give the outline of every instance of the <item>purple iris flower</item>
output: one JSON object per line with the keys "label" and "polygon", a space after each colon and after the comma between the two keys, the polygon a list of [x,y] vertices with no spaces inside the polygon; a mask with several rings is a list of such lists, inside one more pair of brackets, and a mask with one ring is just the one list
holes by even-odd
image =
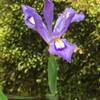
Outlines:
{"label": "purple iris flower", "polygon": [[49,45],[49,49],[48,50],[50,54],[56,55],[63,58],[68,62],[70,63],[71,62],[71,58],[75,48],[76,48],[76,45],[74,45],[70,43],[65,39],[60,38],[62,37],[62,36],[67,30],[69,26],[72,22],[78,22],[83,20],[85,16],[84,15],[82,12],[78,14],[73,10],[75,9],[70,8],[66,8],[64,12],[58,16],[58,18],[54,27],[54,29],[52,29],[52,23],[54,15],[53,12],[54,14],[54,5],[52,1],[53,0],[45,0],[44,8],[43,9],[43,14],[46,22],[46,26],[43,22],[41,17],[35,10],[35,9],[25,5],[22,5],[22,9],[24,14],[24,20],[26,25],[30,28],[36,31],[38,31],[38,32],[45,42]]}

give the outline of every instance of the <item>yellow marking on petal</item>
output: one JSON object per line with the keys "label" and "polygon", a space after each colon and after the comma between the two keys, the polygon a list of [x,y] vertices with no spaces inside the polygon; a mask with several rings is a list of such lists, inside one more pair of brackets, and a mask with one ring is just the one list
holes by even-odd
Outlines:
{"label": "yellow marking on petal", "polygon": [[61,39],[60,41],[60,38],[55,38],[55,42],[60,43]]}
{"label": "yellow marking on petal", "polygon": [[66,19],[67,18],[70,16],[70,12],[69,11],[66,15]]}
{"label": "yellow marking on petal", "polygon": [[56,49],[61,49],[65,47],[64,42],[59,38],[55,38],[55,43]]}

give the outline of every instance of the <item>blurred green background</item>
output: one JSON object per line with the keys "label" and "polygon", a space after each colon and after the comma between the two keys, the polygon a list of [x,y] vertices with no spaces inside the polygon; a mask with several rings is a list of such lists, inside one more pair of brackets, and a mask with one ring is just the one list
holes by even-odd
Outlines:
{"label": "blurred green background", "polygon": [[[2,87],[4,92],[6,95],[27,96],[32,96],[37,100],[47,100],[45,95],[49,93],[47,78],[47,69],[48,55],[49,57],[47,44],[42,40],[38,33],[30,29],[28,29],[24,22],[23,18],[23,14],[21,8],[21,4],[26,4],[30,6],[35,8],[38,13],[43,17],[42,10],[44,2],[43,0],[0,0],[0,87]],[[100,1],[98,0],[54,0],[55,7],[54,24],[57,18],[59,13],[63,12],[64,9],[68,7],[72,7],[78,12],[83,11],[85,14],[85,20],[79,23],[75,23],[71,24],[69,29],[64,36],[67,40],[81,48],[81,53],[80,51],[76,52],[73,56],[72,62],[73,63],[69,64],[64,60],[62,58],[58,58],[57,60],[59,64],[58,81],[58,91],[60,100],[100,100]]]}

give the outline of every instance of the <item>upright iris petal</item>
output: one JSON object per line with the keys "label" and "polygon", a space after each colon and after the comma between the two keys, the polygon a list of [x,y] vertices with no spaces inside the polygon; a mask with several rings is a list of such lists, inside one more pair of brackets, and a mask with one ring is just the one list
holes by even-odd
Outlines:
{"label": "upright iris petal", "polygon": [[54,8],[54,4],[53,4],[52,0],[45,0],[45,2],[43,10],[44,17],[46,21],[49,32],[52,32],[52,27],[53,15],[54,15],[53,12]]}
{"label": "upright iris petal", "polygon": [[46,43],[49,43],[51,40],[51,34],[49,34],[49,33],[46,26],[45,25],[42,21],[42,19],[36,16],[34,17],[36,24],[36,28],[39,33],[43,39],[44,39]]}
{"label": "upright iris petal", "polygon": [[59,37],[63,36],[61,35],[64,34],[64,31],[65,33],[68,28],[71,22],[74,15],[75,15],[75,11],[71,8],[68,8],[66,9],[65,10],[58,18],[55,26],[53,32],[54,35],[58,35]]}

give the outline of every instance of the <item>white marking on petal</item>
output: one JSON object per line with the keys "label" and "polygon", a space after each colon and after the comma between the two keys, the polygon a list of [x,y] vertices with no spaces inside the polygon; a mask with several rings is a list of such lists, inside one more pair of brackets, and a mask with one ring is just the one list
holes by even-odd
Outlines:
{"label": "white marking on petal", "polygon": [[36,24],[35,23],[34,17],[30,17],[29,20],[32,24]]}
{"label": "white marking on petal", "polygon": [[66,18],[68,18],[70,16],[70,12],[67,12],[66,14]]}
{"label": "white marking on petal", "polygon": [[63,41],[58,38],[56,39],[55,40],[55,45],[56,49],[61,49],[65,48],[65,45]]}

